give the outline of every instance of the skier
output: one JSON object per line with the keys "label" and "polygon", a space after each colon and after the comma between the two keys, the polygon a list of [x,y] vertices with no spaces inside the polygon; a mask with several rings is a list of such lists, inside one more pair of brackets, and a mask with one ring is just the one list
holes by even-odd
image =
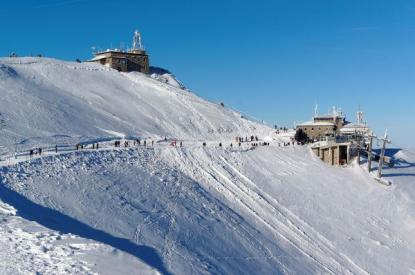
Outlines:
{"label": "skier", "polygon": [[183,143],[182,145],[182,141],[180,141],[180,147],[182,147]]}
{"label": "skier", "polygon": [[219,147],[222,147],[222,143],[219,143]]}
{"label": "skier", "polygon": [[55,153],[58,153],[58,147],[59,146],[55,145]]}
{"label": "skier", "polygon": [[206,147],[206,142],[204,142],[202,143],[203,147]]}
{"label": "skier", "polygon": [[96,144],[96,149],[99,149],[99,143]]}
{"label": "skier", "polygon": [[38,154],[41,155],[42,153],[42,148],[38,148]]}

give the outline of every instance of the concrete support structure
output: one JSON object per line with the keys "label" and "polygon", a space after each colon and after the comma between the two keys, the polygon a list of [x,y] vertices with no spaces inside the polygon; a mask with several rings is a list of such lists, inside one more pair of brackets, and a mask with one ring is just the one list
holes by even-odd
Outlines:
{"label": "concrete support structure", "polygon": [[323,145],[321,146],[317,145],[312,147],[312,151],[324,162],[331,165],[344,165],[349,163],[353,158],[357,156],[358,150],[352,150],[352,143],[334,143],[332,144]]}

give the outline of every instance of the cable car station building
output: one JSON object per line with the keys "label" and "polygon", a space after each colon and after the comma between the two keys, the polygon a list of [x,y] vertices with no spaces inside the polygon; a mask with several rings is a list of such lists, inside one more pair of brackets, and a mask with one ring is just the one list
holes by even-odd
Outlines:
{"label": "cable car station building", "polygon": [[336,135],[345,124],[347,124],[345,117],[342,112],[333,107],[333,111],[332,114],[322,115],[318,115],[315,109],[315,115],[311,121],[302,123],[297,125],[295,129],[302,129],[306,133],[309,138],[314,140],[326,136],[332,136]]}

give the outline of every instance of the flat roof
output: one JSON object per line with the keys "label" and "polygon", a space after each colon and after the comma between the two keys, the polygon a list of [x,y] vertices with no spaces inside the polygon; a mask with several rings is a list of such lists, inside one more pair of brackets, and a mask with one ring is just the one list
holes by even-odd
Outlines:
{"label": "flat roof", "polygon": [[94,53],[95,56],[110,53],[120,54],[131,55],[147,55],[145,50],[141,50],[127,51],[123,51],[116,49],[109,49],[107,50]]}
{"label": "flat roof", "polygon": [[299,126],[334,126],[335,124],[331,122],[320,122],[309,121],[296,125]]}

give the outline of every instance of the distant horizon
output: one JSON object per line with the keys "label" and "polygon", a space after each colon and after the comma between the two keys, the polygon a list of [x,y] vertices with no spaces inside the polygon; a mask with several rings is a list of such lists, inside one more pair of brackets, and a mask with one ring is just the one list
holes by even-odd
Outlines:
{"label": "distant horizon", "polygon": [[[92,57],[92,45],[106,49],[122,43],[126,46],[131,44],[133,32],[136,28],[142,32],[144,46],[150,56],[150,65],[170,70],[190,90],[211,101],[220,102],[267,124],[292,127],[294,123],[308,120],[313,116],[315,103],[319,105],[321,114],[333,106],[341,107],[349,121],[355,122],[355,113],[359,108],[364,111],[367,123],[380,137],[387,128],[393,143],[389,147],[415,148],[415,128],[412,120],[415,116],[415,110],[412,106],[415,101],[415,84],[412,79],[415,74],[415,56],[411,46],[415,41],[414,3],[403,1],[391,3],[384,1],[362,3],[356,0],[339,3],[324,0],[312,1],[271,1],[243,2],[232,0],[224,2],[214,1],[199,3],[188,1],[145,3],[123,0],[117,2],[92,0],[42,1],[27,0],[16,3],[4,3],[0,13],[7,24],[0,27],[4,41],[0,46],[0,55],[7,57],[13,51],[19,56],[38,55],[72,62],[78,58],[84,61]],[[111,11],[111,19],[106,20],[100,15],[100,11]]]}

